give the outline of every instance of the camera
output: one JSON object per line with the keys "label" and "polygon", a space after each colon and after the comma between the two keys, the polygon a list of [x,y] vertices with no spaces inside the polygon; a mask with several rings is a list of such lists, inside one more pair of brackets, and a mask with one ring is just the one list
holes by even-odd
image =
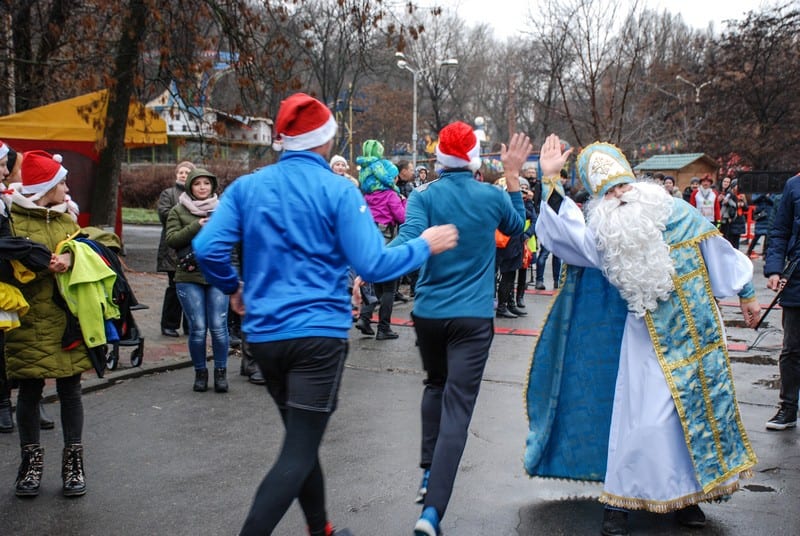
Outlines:
{"label": "camera", "polygon": [[188,272],[192,272],[198,269],[195,255],[194,251],[190,251],[190,252],[178,258],[177,262],[179,267],[184,270]]}

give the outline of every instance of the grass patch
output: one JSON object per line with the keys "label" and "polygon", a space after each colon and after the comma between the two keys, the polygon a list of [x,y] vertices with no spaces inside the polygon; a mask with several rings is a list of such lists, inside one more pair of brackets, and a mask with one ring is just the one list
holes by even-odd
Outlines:
{"label": "grass patch", "polygon": [[122,207],[122,219],[124,224],[153,224],[160,225],[160,219],[159,221],[157,210],[140,208],[128,208]]}

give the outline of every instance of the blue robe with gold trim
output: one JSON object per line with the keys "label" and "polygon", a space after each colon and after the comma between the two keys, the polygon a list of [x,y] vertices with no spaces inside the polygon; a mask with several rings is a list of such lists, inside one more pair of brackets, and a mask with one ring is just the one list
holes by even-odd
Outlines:
{"label": "blue robe with gold trim", "polygon": [[[724,335],[704,254],[725,257],[724,262],[712,266],[715,281],[726,280],[717,287],[735,293],[752,277],[752,264],[720,238],[718,232],[689,205],[677,199],[664,234],[676,271],[674,292],[655,311],[638,320],[628,313],[625,302],[598,270],[599,260],[579,210],[567,199],[558,214],[544,206],[537,233],[553,253],[574,263],[565,269],[560,292],[554,300],[533,357],[525,396],[530,424],[524,462],[529,475],[606,482],[606,490],[600,500],[616,506],[664,512],[729,493],[738,487],[738,476],[751,468],[756,460],[743,427],[736,402]],[[661,385],[651,393],[635,384],[643,378]],[[732,264],[731,274],[719,269]],[[652,369],[657,369],[659,377],[653,378]],[[648,373],[648,358],[654,363]]]}

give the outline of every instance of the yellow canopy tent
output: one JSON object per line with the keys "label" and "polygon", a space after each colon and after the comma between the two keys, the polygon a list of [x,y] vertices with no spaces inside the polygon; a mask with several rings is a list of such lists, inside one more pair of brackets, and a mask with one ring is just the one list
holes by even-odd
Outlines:
{"label": "yellow canopy tent", "polygon": [[[67,181],[71,196],[81,209],[79,224],[84,225],[88,224],[91,212],[90,199],[97,172],[96,165],[99,159],[98,148],[103,137],[109,96],[107,90],[102,90],[6,116],[0,117],[0,138],[18,153],[37,149],[60,154],[64,157],[62,164],[68,171]],[[167,125],[162,118],[139,102],[132,102],[129,107],[128,120],[125,135],[125,147],[135,147],[167,144]]]}
{"label": "yellow canopy tent", "polygon": [[[0,139],[5,140],[58,141],[97,144],[103,136],[109,95],[107,90],[102,90],[6,116],[0,118]],[[132,102],[129,107],[128,122],[125,134],[125,146],[159,145],[167,144],[167,126],[162,118],[138,102]]]}

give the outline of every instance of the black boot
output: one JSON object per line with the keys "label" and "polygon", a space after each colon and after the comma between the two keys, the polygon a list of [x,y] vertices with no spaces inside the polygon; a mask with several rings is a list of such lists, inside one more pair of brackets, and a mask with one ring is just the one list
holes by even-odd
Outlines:
{"label": "black boot", "polygon": [[516,303],[516,307],[519,309],[525,309],[526,307],[524,300],[524,296],[525,295],[521,294],[517,296]]}
{"label": "black boot", "polygon": [[364,335],[371,336],[376,335],[370,324],[370,320],[368,318],[361,316],[356,322],[355,327]]}
{"label": "black boot", "polygon": [[214,368],[214,392],[221,393],[228,392],[229,388],[226,376],[226,368]]}
{"label": "black boot", "polygon": [[83,446],[80,444],[73,444],[65,447],[63,451],[62,460],[62,469],[63,495],[67,497],[83,496],[86,492],[85,475],[83,461]]}
{"label": "black boot", "polygon": [[496,316],[500,318],[517,318],[518,316],[509,311],[506,304],[499,304],[496,311]]}
{"label": "black boot", "polygon": [[197,370],[196,368],[195,373],[195,379],[193,387],[193,390],[199,392],[206,392],[208,385],[208,369],[203,369]]}
{"label": "black boot", "polygon": [[14,427],[10,398],[6,397],[4,398],[0,398],[0,433],[9,433],[13,431]]}
{"label": "black boot", "polygon": [[44,408],[44,406],[40,400],[39,407],[40,425],[40,429],[48,430],[54,428],[55,426],[54,420],[49,417]]}
{"label": "black boot", "polygon": [[43,471],[43,457],[44,449],[38,444],[30,444],[22,447],[21,452],[21,462],[15,484],[15,492],[18,497],[32,497],[38,495]]}
{"label": "black boot", "polygon": [[518,308],[512,303],[513,304],[509,304],[507,308],[509,312],[519,317],[528,315],[526,314],[528,313]]}
{"label": "black boot", "polygon": [[626,536],[629,534],[628,527],[628,512],[605,507],[604,512],[601,533],[604,536]]}

